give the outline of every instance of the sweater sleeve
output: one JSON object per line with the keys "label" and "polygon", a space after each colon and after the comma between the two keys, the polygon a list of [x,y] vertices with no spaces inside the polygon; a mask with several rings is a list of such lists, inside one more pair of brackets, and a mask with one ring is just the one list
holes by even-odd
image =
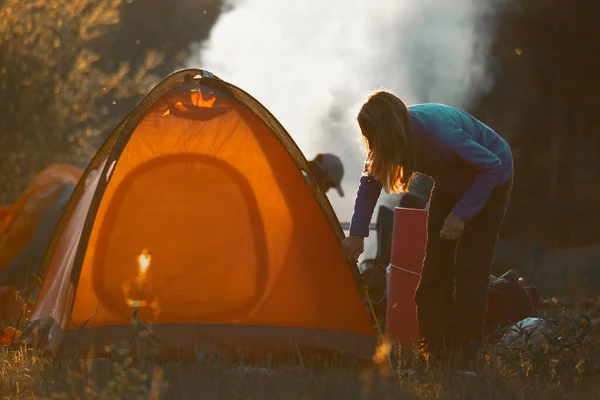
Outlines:
{"label": "sweater sleeve", "polygon": [[501,171],[502,163],[500,159],[494,154],[476,142],[466,133],[457,126],[452,133],[451,131],[446,142],[446,146],[459,155],[476,171],[476,176],[472,184],[465,192],[462,197],[453,209],[453,213],[460,217],[463,221],[467,222],[480,212],[488,200],[497,183],[499,175]]}
{"label": "sweater sleeve", "polygon": [[349,232],[350,236],[358,236],[369,237],[369,227],[376,203],[380,195],[382,187],[381,183],[373,177],[365,173],[361,177],[354,208],[354,213],[352,217]]}

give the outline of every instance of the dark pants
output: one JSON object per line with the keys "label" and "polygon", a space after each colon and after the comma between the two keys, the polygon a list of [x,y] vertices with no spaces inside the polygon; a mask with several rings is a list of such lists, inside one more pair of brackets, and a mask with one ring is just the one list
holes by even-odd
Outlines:
{"label": "dark pants", "polygon": [[420,335],[427,350],[434,354],[443,350],[459,349],[468,354],[472,354],[470,350],[475,350],[483,343],[483,333],[487,302],[487,289],[496,244],[510,197],[512,186],[512,177],[509,182],[495,189],[483,209],[470,221],[466,224],[463,233],[457,242],[440,238],[439,234],[446,218],[452,211],[456,200],[434,186],[430,200],[427,228],[428,236],[422,274],[415,295]]}

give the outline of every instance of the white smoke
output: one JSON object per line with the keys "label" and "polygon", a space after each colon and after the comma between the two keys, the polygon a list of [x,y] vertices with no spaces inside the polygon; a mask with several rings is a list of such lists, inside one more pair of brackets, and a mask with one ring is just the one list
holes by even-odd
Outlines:
{"label": "white smoke", "polygon": [[283,0],[225,0],[226,4],[207,41],[195,44],[187,66],[206,69],[223,79],[245,90],[267,107],[290,133],[309,160],[320,152],[331,152],[340,156],[345,166],[343,185],[346,196],[341,199],[334,190],[329,192],[329,197],[340,220],[349,221],[353,212],[354,198],[365,157],[359,130],[355,120],[356,112],[369,93],[380,88],[391,89],[408,103],[439,102],[461,107],[467,106],[472,87],[481,88],[486,82],[483,65],[484,55],[476,46],[483,35],[478,29],[480,0],[308,0],[292,2]]}

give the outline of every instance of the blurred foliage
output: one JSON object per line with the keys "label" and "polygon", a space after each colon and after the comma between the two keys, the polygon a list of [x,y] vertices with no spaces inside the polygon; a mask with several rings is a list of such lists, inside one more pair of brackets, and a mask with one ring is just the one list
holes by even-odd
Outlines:
{"label": "blurred foliage", "polygon": [[121,0],[41,0],[25,2],[17,0],[5,0],[0,6],[0,109],[2,113],[0,120],[0,203],[11,201],[20,194],[30,177],[52,162],[69,163],[84,167],[101,143],[103,132],[115,126],[116,120],[110,109],[115,102],[136,97],[144,93],[160,79],[149,72],[161,62],[161,55],[156,52],[148,52],[145,59],[133,70],[125,61],[112,71],[108,72],[95,66],[100,57],[92,48],[93,44],[107,33],[117,28],[120,18]]}

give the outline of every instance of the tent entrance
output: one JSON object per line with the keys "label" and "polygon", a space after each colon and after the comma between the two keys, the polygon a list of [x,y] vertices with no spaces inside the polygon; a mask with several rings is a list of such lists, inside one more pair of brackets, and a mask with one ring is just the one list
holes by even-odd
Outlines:
{"label": "tent entrance", "polygon": [[127,303],[127,293],[140,273],[137,257],[145,248],[151,254],[151,263],[144,275],[142,295],[149,301],[156,301],[157,308],[156,323],[183,322],[204,322],[219,323],[243,320],[261,298],[267,277],[266,263],[267,252],[256,200],[245,178],[227,163],[213,157],[195,154],[178,154],[160,157],[144,163],[129,172],[119,184],[100,226],[92,272],[93,288],[102,307],[126,318],[130,318],[131,310]]}

